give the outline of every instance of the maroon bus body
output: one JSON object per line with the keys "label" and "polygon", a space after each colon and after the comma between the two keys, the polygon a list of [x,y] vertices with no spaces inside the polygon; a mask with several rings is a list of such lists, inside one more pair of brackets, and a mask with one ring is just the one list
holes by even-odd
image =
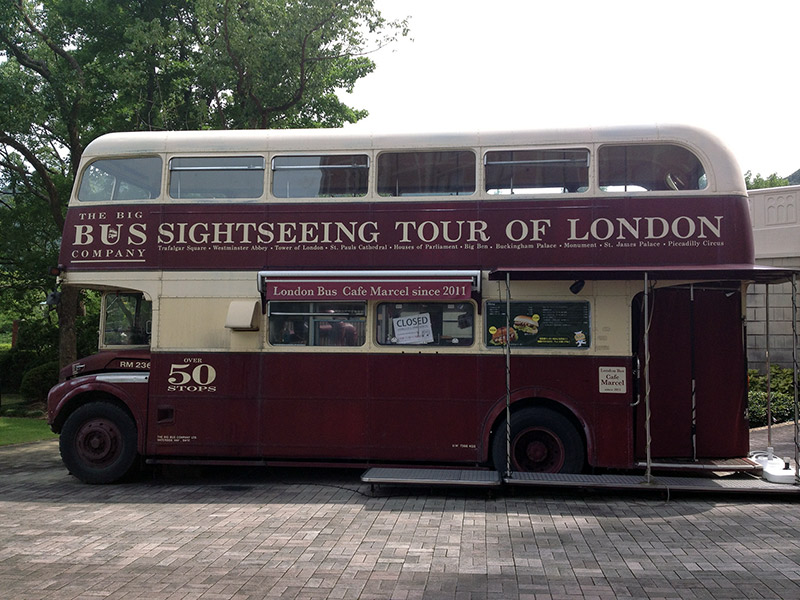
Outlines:
{"label": "maroon bus body", "polygon": [[[620,197],[560,200],[404,201],[357,203],[155,205],[68,209],[60,260],[67,272],[130,270],[398,269],[458,269],[551,268],[561,270],[565,281],[582,269],[732,267],[753,265],[751,226],[746,197],[677,196],[668,198]],[[114,399],[136,422],[139,454],[155,460],[199,459],[368,463],[490,465],[490,434],[506,414],[505,359],[502,352],[465,354],[289,352],[271,346],[261,353],[207,352],[104,353],[84,364],[83,372],[68,372],[50,395],[50,420],[55,431],[62,428],[71,400]],[[740,294],[728,299],[719,291],[698,291],[693,318],[699,328],[690,341],[687,325],[689,301],[684,292],[657,290],[653,321],[652,372],[655,456],[690,457],[695,442],[698,457],[744,456],[747,452],[746,389]],[[635,358],[643,361],[641,313],[633,306],[634,345],[627,357],[511,355],[512,403],[535,399],[572,421],[585,443],[587,463],[593,467],[628,468],[644,457],[644,412],[636,397],[641,385]],[[698,407],[698,437],[693,443],[690,406],[675,407],[675,396],[687,398],[689,348],[694,344],[705,383],[736,406],[719,412],[717,405]],[[208,364],[216,371],[212,394],[198,382],[166,389],[175,365]],[[625,368],[625,394],[599,394],[597,376],[599,367]],[[712,378],[707,375],[729,369],[736,375]],[[149,383],[133,376],[149,372]],[[132,375],[108,379],[110,372]]]}

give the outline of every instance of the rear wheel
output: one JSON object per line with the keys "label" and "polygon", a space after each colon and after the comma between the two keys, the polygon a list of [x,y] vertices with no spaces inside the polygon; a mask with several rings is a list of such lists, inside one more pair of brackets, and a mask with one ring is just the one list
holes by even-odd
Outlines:
{"label": "rear wheel", "polygon": [[69,471],[80,480],[87,483],[102,484],[114,482],[123,477],[133,466],[137,453],[137,433],[135,424],[132,419],[121,407],[105,402],[93,402],[76,409],[67,419],[60,434],[60,448],[62,459]]}
{"label": "rear wheel", "polygon": [[[582,438],[575,426],[564,416],[550,409],[536,407],[521,410],[511,415],[511,470],[521,472],[566,473],[579,473],[584,468],[585,450]],[[495,469],[504,473],[507,468],[506,420],[502,420],[493,437],[492,452]]]}

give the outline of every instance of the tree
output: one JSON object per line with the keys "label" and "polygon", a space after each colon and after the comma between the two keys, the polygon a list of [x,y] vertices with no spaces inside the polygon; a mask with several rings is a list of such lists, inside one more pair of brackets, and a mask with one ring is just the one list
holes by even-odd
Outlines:
{"label": "tree", "polygon": [[[65,207],[84,147],[94,138],[109,131],[216,128],[330,127],[360,120],[367,112],[348,107],[337,98],[336,90],[347,90],[376,67],[367,54],[407,34],[406,21],[388,22],[374,6],[374,0],[92,0],[7,0],[0,4],[0,101],[5,108],[0,114],[0,182],[17,197],[18,191],[24,191],[24,200],[0,207],[6,221],[12,221],[28,207],[38,218],[36,227],[48,236],[63,229]],[[75,320],[80,292],[65,286],[59,307],[61,364],[75,360]],[[16,274],[32,267],[22,255],[10,257],[5,270]]]}
{"label": "tree", "polygon": [[762,177],[760,173],[753,176],[751,171],[749,169],[744,176],[747,189],[757,189],[775,187],[780,187],[789,185],[789,181],[787,178],[783,178],[774,173],[765,178]]}

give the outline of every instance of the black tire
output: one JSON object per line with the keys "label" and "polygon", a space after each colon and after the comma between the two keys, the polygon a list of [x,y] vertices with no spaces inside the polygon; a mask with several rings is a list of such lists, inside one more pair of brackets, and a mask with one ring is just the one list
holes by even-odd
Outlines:
{"label": "black tire", "polygon": [[[580,473],[583,469],[585,461],[585,449],[582,437],[574,425],[564,416],[550,409],[539,407],[523,409],[511,415],[511,470],[519,472],[568,473]],[[497,471],[505,472],[507,468],[506,420],[502,419],[493,435],[492,444],[492,454],[494,466]]]}
{"label": "black tire", "polygon": [[137,457],[137,431],[134,421],[121,407],[105,402],[93,402],[76,409],[67,419],[60,434],[60,450],[63,461],[70,473],[85,483],[98,484],[105,484],[117,481],[130,471]]}

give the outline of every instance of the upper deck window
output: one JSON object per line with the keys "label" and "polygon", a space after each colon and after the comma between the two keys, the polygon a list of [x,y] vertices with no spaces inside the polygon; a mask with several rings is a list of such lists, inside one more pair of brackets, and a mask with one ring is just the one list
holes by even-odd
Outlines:
{"label": "upper deck window", "polygon": [[568,149],[562,150],[548,149],[539,150],[489,151],[484,158],[486,183],[485,188],[488,194],[577,193],[587,191],[589,183],[589,151],[585,149]]}
{"label": "upper deck window", "polygon": [[378,195],[385,196],[442,195],[463,195],[475,193],[475,157],[473,151],[430,151],[428,152],[394,152],[382,153],[378,158]]}
{"label": "upper deck window", "polygon": [[241,157],[198,157],[172,158],[169,163],[170,171],[169,196],[176,199],[205,198],[260,198],[264,190],[265,158],[258,156],[243,156]]}
{"label": "upper deck window", "polygon": [[139,157],[135,158],[103,159],[93,162],[83,172],[78,193],[78,200],[88,202],[97,202],[123,200],[140,200],[157,198],[160,193],[161,185],[162,163],[160,157]]}
{"label": "upper deck window", "polygon": [[272,161],[273,180],[272,185],[272,192],[275,197],[284,198],[354,197],[367,195],[369,161],[367,155],[310,155],[308,156],[275,156]]}
{"label": "upper deck window", "polygon": [[611,192],[628,191],[669,191],[700,190],[706,188],[708,184],[705,170],[700,160],[690,151],[680,146],[668,144],[634,144],[630,145],[611,145],[601,147],[598,154],[599,176],[599,184],[602,190]]}

